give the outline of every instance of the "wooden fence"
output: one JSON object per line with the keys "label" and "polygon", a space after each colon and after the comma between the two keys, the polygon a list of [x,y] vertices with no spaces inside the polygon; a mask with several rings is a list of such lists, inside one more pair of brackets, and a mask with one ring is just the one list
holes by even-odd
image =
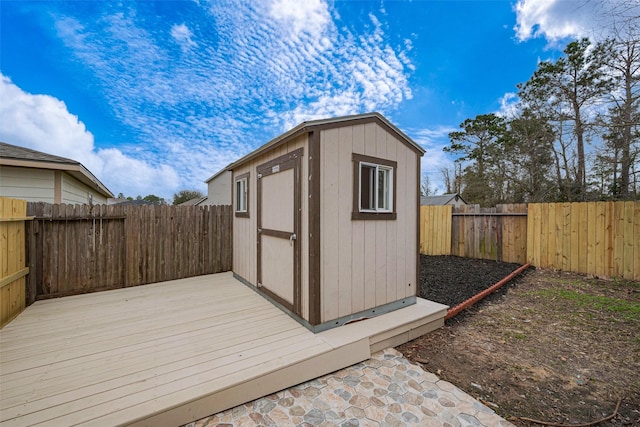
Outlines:
{"label": "wooden fence", "polygon": [[529,228],[527,248],[528,260],[536,266],[610,277],[620,277],[633,280],[640,280],[640,202],[613,202],[534,204],[529,204]]}
{"label": "wooden fence", "polygon": [[25,309],[25,291],[26,275],[30,272],[26,265],[25,242],[25,222],[31,219],[26,216],[26,201],[0,197],[0,329]]}
{"label": "wooden fence", "polygon": [[517,205],[499,205],[495,208],[481,210],[476,204],[453,209],[449,206],[421,206],[421,252],[430,255],[454,255],[519,263],[529,262],[536,266],[610,277],[620,277],[632,280],[640,280],[640,202],[610,202],[564,203]]}
{"label": "wooden fence", "polygon": [[420,248],[422,253],[432,255],[456,255],[456,256],[497,260],[507,262],[524,263],[526,259],[527,213],[527,206],[522,203],[512,205],[499,205],[494,208],[481,208],[477,205],[467,205],[454,208],[450,206],[421,206]]}
{"label": "wooden fence", "polygon": [[54,205],[42,203],[28,203],[28,214],[36,217],[27,228],[29,274],[27,304],[37,299],[133,286],[232,270],[232,214],[230,206],[214,206],[202,207],[190,206]]}

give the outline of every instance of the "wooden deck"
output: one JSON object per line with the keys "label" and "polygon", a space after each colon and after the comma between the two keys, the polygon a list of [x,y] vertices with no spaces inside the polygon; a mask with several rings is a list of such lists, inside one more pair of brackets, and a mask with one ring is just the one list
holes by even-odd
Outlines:
{"label": "wooden deck", "polygon": [[372,350],[398,344],[442,325],[447,307],[422,300],[415,305],[381,316],[317,334],[312,333],[260,296],[233,278],[229,272],[130,288],[36,302],[0,331],[0,422],[3,426],[50,425],[180,425],[368,359]]}

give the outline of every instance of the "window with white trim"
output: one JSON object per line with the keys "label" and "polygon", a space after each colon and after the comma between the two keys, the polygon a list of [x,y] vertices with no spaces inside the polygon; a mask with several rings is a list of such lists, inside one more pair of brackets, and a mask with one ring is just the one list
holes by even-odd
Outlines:
{"label": "window with white trim", "polygon": [[396,220],[395,193],[395,176],[397,165],[395,161],[353,153],[352,157],[353,163],[353,203],[352,220]]}
{"label": "window with white trim", "polygon": [[360,202],[359,207],[360,212],[393,212],[393,168],[388,166],[364,162],[359,162],[360,179],[359,190],[359,198]]}
{"label": "window with white trim", "polygon": [[236,216],[242,216],[249,217],[249,206],[248,202],[249,198],[249,173],[237,176],[235,183],[235,210]]}

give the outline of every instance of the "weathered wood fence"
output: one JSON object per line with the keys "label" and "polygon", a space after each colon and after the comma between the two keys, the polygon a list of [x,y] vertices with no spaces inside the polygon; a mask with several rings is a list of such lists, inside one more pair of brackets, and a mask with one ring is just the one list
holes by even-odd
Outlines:
{"label": "weathered wood fence", "polygon": [[612,277],[640,280],[640,202],[605,202],[499,205],[495,208],[483,209],[473,205],[453,209],[449,206],[421,206],[421,252],[430,255],[454,255],[520,263],[531,262],[534,266]]}
{"label": "weathered wood fence", "polygon": [[499,205],[493,208],[481,208],[477,205],[467,205],[454,208],[450,206],[421,206],[421,252],[430,255],[454,255],[464,257],[490,259],[508,262],[524,263],[526,259],[527,215],[527,204],[513,204],[511,205]]}
{"label": "weathered wood fence", "polygon": [[0,197],[0,329],[25,309],[25,291],[26,275],[30,272],[26,265],[25,242],[25,224],[30,218],[26,216],[26,201]]}
{"label": "weathered wood fence", "polygon": [[39,299],[133,286],[232,270],[232,219],[230,206],[197,206],[79,205],[28,203],[27,212],[36,218],[27,226],[28,259],[30,272],[27,289],[27,304]]}

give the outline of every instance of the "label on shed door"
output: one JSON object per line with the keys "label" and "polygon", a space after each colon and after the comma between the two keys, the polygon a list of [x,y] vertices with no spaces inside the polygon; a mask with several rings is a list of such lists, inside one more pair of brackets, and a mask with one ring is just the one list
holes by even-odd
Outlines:
{"label": "label on shed door", "polygon": [[280,170],[280,165],[277,165],[272,167],[272,173],[278,173]]}

